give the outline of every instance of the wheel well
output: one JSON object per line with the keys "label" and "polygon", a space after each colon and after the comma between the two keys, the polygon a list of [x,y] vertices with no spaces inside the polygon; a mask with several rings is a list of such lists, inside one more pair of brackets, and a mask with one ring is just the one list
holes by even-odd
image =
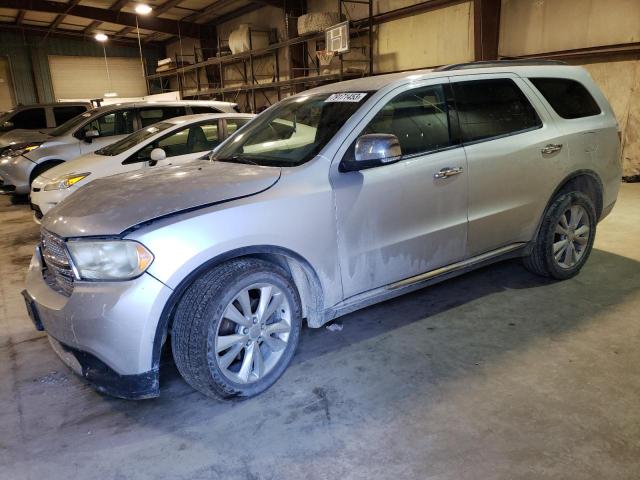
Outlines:
{"label": "wheel well", "polygon": [[565,180],[563,184],[558,188],[552,197],[551,201],[559,195],[572,191],[578,191],[588,196],[592,201],[596,211],[597,218],[600,218],[603,208],[603,190],[601,182],[595,173],[588,172],[580,172]]}
{"label": "wheel well", "polygon": [[44,162],[37,165],[32,171],[30,177],[30,183],[32,183],[35,178],[43,172],[60,164],[65,162],[61,160],[49,160]]}
{"label": "wheel well", "polygon": [[153,366],[158,368],[163,346],[170,332],[176,307],[187,289],[203,272],[223,263],[240,258],[258,258],[278,265],[286,270],[291,276],[299,294],[303,311],[303,315],[310,327],[320,327],[324,322],[324,310],[323,291],[318,277],[315,271],[307,261],[298,255],[287,250],[274,247],[264,246],[236,250],[210,260],[196,269],[178,285],[165,306],[158,324],[154,340],[153,357]]}

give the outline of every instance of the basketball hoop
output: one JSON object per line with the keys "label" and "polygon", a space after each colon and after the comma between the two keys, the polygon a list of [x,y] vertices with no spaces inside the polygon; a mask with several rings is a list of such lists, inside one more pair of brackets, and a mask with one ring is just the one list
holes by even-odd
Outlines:
{"label": "basketball hoop", "polygon": [[330,73],[330,69],[328,68],[332,60],[335,55],[335,51],[321,50],[316,51],[316,55],[319,61],[321,67],[323,67],[322,74],[326,74]]}

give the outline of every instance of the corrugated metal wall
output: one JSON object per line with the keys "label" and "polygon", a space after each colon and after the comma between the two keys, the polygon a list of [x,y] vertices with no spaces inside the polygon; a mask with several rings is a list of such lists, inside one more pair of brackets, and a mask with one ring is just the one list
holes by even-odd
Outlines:
{"label": "corrugated metal wall", "polygon": [[[17,32],[0,31],[0,55],[8,56],[12,71],[17,102],[24,104],[55,101],[49,68],[48,55],[103,56],[102,46],[91,38],[81,39],[48,36],[45,42],[42,35]],[[107,43],[107,56],[112,57],[139,57],[139,52],[137,46],[117,46]],[[158,59],[165,53],[160,48],[144,46],[145,58],[149,71],[155,71]]]}

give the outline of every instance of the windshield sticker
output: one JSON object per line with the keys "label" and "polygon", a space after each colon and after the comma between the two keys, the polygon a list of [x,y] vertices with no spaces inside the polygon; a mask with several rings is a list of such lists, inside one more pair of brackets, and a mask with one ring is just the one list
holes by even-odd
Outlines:
{"label": "windshield sticker", "polygon": [[364,93],[354,93],[348,92],[350,93],[339,93],[333,94],[326,99],[324,103],[331,102],[360,102],[368,94]]}

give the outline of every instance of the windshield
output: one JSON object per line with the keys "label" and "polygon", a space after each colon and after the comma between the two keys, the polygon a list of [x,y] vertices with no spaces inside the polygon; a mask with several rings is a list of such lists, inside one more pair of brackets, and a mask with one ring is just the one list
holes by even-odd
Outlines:
{"label": "windshield", "polygon": [[102,112],[94,110],[90,112],[86,112],[76,116],[65,122],[50,132],[49,131],[49,135],[56,136],[60,136],[64,135],[76,127],[83,123],[88,119]]}
{"label": "windshield", "polygon": [[139,130],[115,143],[98,150],[95,153],[99,155],[110,156],[118,155],[150,138],[163,131],[175,125],[173,123],[161,122]]}
{"label": "windshield", "polygon": [[298,96],[285,100],[273,109],[262,114],[235,135],[216,152],[214,160],[270,166],[292,167],[300,165],[310,160],[325,146],[338,130],[358,109],[370,93],[338,93],[306,96]]}

